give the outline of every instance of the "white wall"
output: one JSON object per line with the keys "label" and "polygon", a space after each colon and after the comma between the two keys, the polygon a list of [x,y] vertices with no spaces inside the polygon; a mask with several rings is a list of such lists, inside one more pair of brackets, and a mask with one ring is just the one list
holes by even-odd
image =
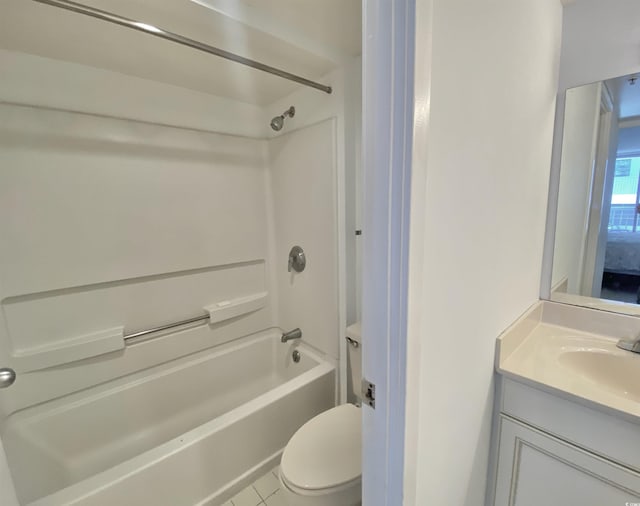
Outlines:
{"label": "white wall", "polygon": [[[212,264],[212,258],[201,261],[208,247],[216,242],[208,215],[221,212],[216,207],[215,172],[202,171],[203,165],[219,162],[230,167],[253,163],[258,181],[265,181],[265,143],[185,130],[162,128],[161,124],[261,138],[265,130],[263,110],[256,106],[100,69],[0,49],[0,103],[23,104],[53,109],[47,110],[2,106],[2,203],[6,206],[19,205],[23,211],[4,209],[3,216],[21,224],[23,237],[28,240],[30,253],[4,273],[0,286],[3,302],[13,295],[22,296],[36,290],[59,288],[100,279],[106,281],[153,271],[157,273]],[[200,302],[223,295],[210,290],[212,281],[219,288],[234,284],[239,290],[249,289],[251,271],[262,267],[255,263],[247,269],[211,270],[191,275],[151,279],[132,292],[126,283],[117,289],[89,290],[71,297],[58,297],[57,310],[82,305],[85,318],[74,318],[76,327],[85,325],[93,317],[98,327],[117,320],[139,328],[201,311]],[[5,414],[29,404],[158,363],[210,345],[228,335],[241,335],[252,330],[242,323],[223,330],[200,327],[130,347],[126,353],[105,355],[96,363],[86,362],[70,367],[20,374],[19,382],[0,394],[1,411]],[[25,319],[15,312],[3,313],[3,319],[12,318],[13,331],[26,336],[37,327],[53,327],[57,336],[73,334],[76,330],[63,326],[64,309],[55,323],[42,314],[55,315],[50,304],[56,297],[35,298],[29,302],[29,296],[14,300],[10,308],[29,313]],[[106,271],[100,268],[72,280],[68,275],[70,267],[79,273],[91,248],[117,256],[120,248],[136,252],[141,262],[127,274]],[[165,267],[150,265],[145,249],[154,250],[161,243],[178,245],[181,238],[166,232],[172,220],[162,216],[174,212],[177,236],[191,235],[189,256],[183,257],[171,246],[154,259],[165,258]],[[101,234],[109,219],[108,207],[118,215],[137,203],[140,211],[118,231],[117,222],[112,230],[127,244],[119,244]],[[3,454],[0,450],[0,503],[7,506],[17,504]],[[2,324],[0,351],[3,366],[10,365],[10,350],[25,344]],[[68,258],[57,221],[68,234],[80,233],[71,229],[78,223],[89,235],[66,244],[72,254]],[[148,122],[155,125],[58,112],[65,110]],[[109,176],[126,180],[134,185],[109,186]],[[34,270],[33,275],[16,282],[21,267]],[[195,191],[203,194],[199,207],[186,196]],[[3,228],[3,263],[11,251]],[[53,243],[63,257],[56,259],[47,256]],[[171,207],[172,195],[185,200],[186,206]],[[172,292],[190,294],[177,304]],[[258,326],[271,326],[273,314],[269,314]],[[50,214],[46,202],[57,208],[56,199],[65,203]],[[13,204],[5,198],[7,191],[18,197]],[[38,191],[50,194],[36,205]],[[177,177],[171,183],[164,177],[173,171]],[[247,209],[264,200],[263,192]],[[122,159],[113,170],[109,168],[118,156]],[[107,220],[94,208],[102,206]],[[20,191],[12,184],[21,178]],[[263,273],[256,281],[268,281]],[[36,274],[37,269],[45,269],[45,275]]]}
{"label": "white wall", "polygon": [[[334,134],[332,146],[320,136],[317,140],[322,145],[314,145],[312,149],[324,150],[324,155],[329,155],[329,150],[334,149],[335,165],[335,200],[331,201],[326,197],[326,207],[317,211],[327,214],[335,210],[338,260],[335,268],[338,274],[337,295],[338,314],[337,335],[340,361],[341,399],[346,401],[346,342],[343,337],[346,325],[355,322],[360,315],[358,282],[361,266],[358,260],[358,241],[354,232],[358,225],[358,200],[352,197],[360,191],[358,172],[360,165],[361,92],[362,82],[361,70],[362,58],[356,57],[348,64],[331,72],[319,79],[333,87],[333,93],[329,95],[307,88],[301,89],[264,109],[267,119],[279,115],[291,105],[296,107],[295,117],[286,119],[284,128],[279,132],[274,132],[264,123],[264,135],[271,139],[276,139],[329,120],[333,121]],[[329,337],[325,336],[310,343],[329,355],[335,356],[335,346],[326,347]],[[320,216],[311,216],[309,221],[314,223],[327,219]],[[327,273],[335,272],[331,263],[326,263]],[[290,164],[296,165],[296,157],[285,160]],[[304,173],[307,169],[300,167],[293,172]],[[291,142],[297,141],[297,136],[291,135]],[[278,160],[270,169],[277,170]],[[308,184],[299,191],[308,191]],[[287,310],[280,307],[279,314]],[[270,146],[277,145],[270,139]],[[274,186],[273,194],[279,190]],[[311,307],[304,311],[314,311]],[[322,130],[314,129],[318,134]]]}
{"label": "white wall", "polygon": [[[287,186],[272,185],[266,170],[268,163],[267,142],[212,134],[190,128],[216,130],[259,137],[272,137],[274,149],[293,156],[273,155],[273,163],[299,177],[304,172],[312,177],[311,163],[330,164],[323,172],[328,192],[314,194],[307,177],[302,184],[319,204],[303,213],[310,224],[317,225],[319,220],[332,226],[325,233],[338,243],[324,243],[333,254],[321,279],[332,281],[332,335],[319,329],[308,334],[327,334],[311,343],[337,358],[338,339],[345,324],[346,288],[345,263],[335,258],[356,242],[352,234],[347,241],[345,229],[345,158],[356,162],[355,122],[360,101],[360,58],[322,78],[335,88],[331,95],[304,88],[265,109],[100,69],[9,51],[0,51],[0,62],[9,72],[0,85],[0,98],[7,127],[4,132],[7,162],[16,169],[5,173],[5,188],[19,189],[32,200],[6,199],[4,203],[17,218],[8,220],[4,227],[11,246],[4,249],[5,266],[12,265],[1,280],[7,319],[11,320],[2,353],[14,354],[87,332],[87,325],[96,331],[121,321],[129,328],[144,328],[157,320],[151,314],[123,317],[127,303],[105,310],[97,322],[94,308],[116,294],[107,284],[170,272],[209,268],[213,243],[218,262],[256,261],[276,252],[263,238],[274,232],[274,212],[287,222],[291,213],[273,207],[286,201]],[[305,153],[297,147],[297,130],[333,117],[332,133],[302,143],[324,157],[313,156],[301,169],[294,170]],[[209,173],[210,182],[193,180],[183,166],[178,170],[180,156],[193,165],[222,164],[235,169],[219,174]],[[92,301],[82,299],[85,295],[56,297],[56,312],[33,295],[71,287],[91,287]],[[277,134],[269,128],[269,119],[291,103],[298,107],[297,115]],[[28,205],[37,199],[43,215],[31,241],[22,241],[27,220],[36,219]],[[67,314],[80,304],[86,309],[86,316],[69,328]],[[25,316],[43,311],[61,315],[56,322]],[[175,313],[169,300],[161,302],[165,322]],[[169,205],[185,198],[190,199],[185,208],[172,213]],[[42,342],[43,326],[53,326],[56,330]],[[253,176],[238,168],[245,163],[255,166]],[[120,301],[135,296],[125,290],[117,296]],[[277,295],[272,294],[273,316],[277,314]],[[350,311],[353,315],[355,294],[349,293]],[[224,226],[228,216],[234,216],[234,226]],[[311,314],[314,308],[305,306],[299,313]],[[348,167],[353,191],[354,166]],[[268,283],[276,283],[276,277],[269,271]],[[203,305],[182,299],[181,305]],[[164,127],[159,124],[178,125],[189,129]],[[200,211],[196,221],[188,209]],[[145,122],[121,121],[116,116]],[[18,170],[26,165],[34,174]],[[173,178],[180,191],[168,184]],[[230,179],[223,186],[216,178]],[[58,208],[61,200],[68,203],[66,208]],[[133,218],[123,227],[125,215]],[[224,209],[233,203],[238,210]],[[49,258],[40,262],[44,250]],[[8,104],[30,104],[25,108]]]}
{"label": "white wall", "polygon": [[261,107],[175,86],[92,67],[28,54],[0,49],[0,67],[2,71],[0,82],[0,102],[38,106],[64,110],[83,112],[155,123],[253,137],[262,137],[265,130],[265,116]]}
{"label": "white wall", "polygon": [[18,506],[18,501],[11,477],[4,450],[1,439],[0,441],[0,503],[4,506]]}
{"label": "white wall", "polygon": [[[595,159],[601,96],[601,83],[596,83],[568,90],[565,101],[564,132],[562,143],[562,154],[560,174],[560,184],[557,217],[552,279],[552,286],[568,278],[568,292],[575,294],[580,293],[586,243]],[[589,290],[585,295],[592,295]]]}
{"label": "white wall", "polygon": [[640,126],[634,126],[632,127],[620,128],[619,133],[619,140],[617,148],[617,153],[619,156],[636,155],[640,152]]}
{"label": "white wall", "polygon": [[424,224],[420,230],[412,229],[409,314],[407,402],[418,415],[407,419],[406,434],[416,436],[406,441],[405,451],[417,457],[406,461],[405,482],[416,486],[405,490],[405,505],[477,506],[484,503],[493,397],[493,366],[495,338],[538,298],[560,42],[561,6],[557,0],[496,0],[480,2],[473,0],[432,0],[424,0],[417,5],[417,58],[433,60],[426,70],[418,61],[415,96],[427,99],[416,104],[416,132],[424,137],[415,139],[412,191],[412,219]]}
{"label": "white wall", "polygon": [[573,87],[640,71],[640,59],[638,55],[638,21],[640,17],[640,3],[635,0],[581,0],[565,7],[563,18],[562,47],[559,91]]}
{"label": "white wall", "polygon": [[73,346],[93,333],[121,326],[128,333],[203,314],[206,305],[267,290],[274,297],[268,282],[269,261],[267,211],[265,141],[207,133],[103,117],[22,106],[0,105],[0,234],[3,238],[0,250],[0,357],[2,364],[16,368],[20,381],[0,394],[0,414],[5,415],[23,407],[273,326],[275,318],[269,307],[225,324],[199,326],[179,336],[175,333],[87,361],[78,361],[59,369],[44,369],[58,346]]}
{"label": "white wall", "polygon": [[[302,128],[269,140],[269,168],[274,230],[274,265],[278,299],[278,325],[287,331],[300,326],[303,332],[303,340],[337,360],[339,356],[338,286],[337,177],[335,120],[329,119],[315,125]],[[301,246],[305,252],[307,263],[304,272],[287,272],[288,253],[295,244]]]}
{"label": "white wall", "polygon": [[361,261],[360,238],[355,236],[355,230],[361,228],[360,201],[362,190],[361,158],[362,74],[362,57],[356,57],[347,64],[322,77],[321,81],[333,86],[333,94],[327,95],[307,88],[303,88],[266,108],[268,118],[280,114],[292,104],[297,108],[295,118],[287,119],[282,133],[276,133],[269,129],[265,129],[265,136],[276,137],[305,126],[312,125],[329,118],[334,118],[336,122],[337,191],[339,251],[344,261],[339,265],[340,273],[340,287],[341,329],[360,319],[360,277]]}
{"label": "white wall", "polygon": [[[0,103],[0,234],[3,238],[0,250],[0,364],[16,368],[19,378],[11,388],[0,392],[0,418],[30,405],[137,371],[274,325],[274,315],[268,307],[244,318],[219,325],[203,325],[165,335],[118,351],[56,368],[39,369],[50,356],[46,346],[72,343],[74,338],[121,325],[127,333],[202,314],[207,304],[265,290],[270,291],[267,224],[265,141],[202,132],[98,116]],[[11,493],[3,455],[0,451],[1,504],[9,504]]]}

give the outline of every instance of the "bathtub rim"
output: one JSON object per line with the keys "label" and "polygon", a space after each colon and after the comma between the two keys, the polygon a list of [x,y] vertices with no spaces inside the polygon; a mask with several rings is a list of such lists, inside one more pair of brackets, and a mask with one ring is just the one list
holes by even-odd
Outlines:
{"label": "bathtub rim", "polygon": [[[11,426],[25,419],[37,421],[47,417],[81,405],[151,381],[157,378],[216,358],[220,356],[246,348],[258,342],[277,338],[281,332],[279,328],[273,327],[256,333],[245,336],[180,357],[94,385],[64,395],[35,405],[26,407],[12,413],[0,422],[0,435],[4,434]],[[332,359],[305,343],[293,343],[304,349],[306,354],[316,362],[326,361],[333,364]]]}
{"label": "bathtub rim", "polygon": [[[296,343],[295,348],[315,361],[316,365],[309,370],[219,416],[142,453],[114,465],[89,477],[28,503],[28,506],[52,506],[58,504],[74,503],[89,498],[102,490],[124,481],[129,477],[147,469],[176,453],[197,444],[208,436],[229,426],[240,419],[247,417],[274,402],[285,397],[288,393],[330,373],[338,374],[336,365],[320,355],[311,347],[302,342]],[[266,335],[256,340],[267,339],[274,336]],[[294,346],[288,346],[287,354]]]}

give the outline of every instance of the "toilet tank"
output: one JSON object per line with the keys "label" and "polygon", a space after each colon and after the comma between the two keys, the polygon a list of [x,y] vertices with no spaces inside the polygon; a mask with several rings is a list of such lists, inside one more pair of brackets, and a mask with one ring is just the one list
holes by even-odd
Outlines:
{"label": "toilet tank", "polygon": [[360,403],[362,375],[362,347],[361,324],[362,323],[358,322],[347,327],[346,332],[347,343],[348,373],[348,402],[356,403]]}

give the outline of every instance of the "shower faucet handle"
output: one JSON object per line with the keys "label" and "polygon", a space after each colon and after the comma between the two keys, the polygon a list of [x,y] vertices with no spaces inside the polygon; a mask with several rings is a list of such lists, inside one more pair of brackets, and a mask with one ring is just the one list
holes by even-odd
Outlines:
{"label": "shower faucet handle", "polygon": [[301,247],[296,245],[290,250],[288,260],[288,272],[292,272],[292,269],[299,273],[305,269],[306,265],[306,257],[304,252]]}
{"label": "shower faucet handle", "polygon": [[4,368],[0,368],[0,388],[6,388],[10,386],[15,382],[16,378],[16,373],[13,369],[6,367],[2,367]]}

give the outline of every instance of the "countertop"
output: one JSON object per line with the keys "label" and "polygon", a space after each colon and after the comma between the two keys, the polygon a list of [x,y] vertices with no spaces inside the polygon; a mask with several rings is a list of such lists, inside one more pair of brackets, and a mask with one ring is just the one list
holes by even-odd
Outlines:
{"label": "countertop", "polygon": [[496,369],[498,373],[541,389],[614,415],[620,415],[636,423],[640,422],[640,355],[619,349],[615,346],[619,339],[638,335],[640,331],[640,318],[595,309],[578,307],[541,300],[529,310],[498,338],[496,348]]}

